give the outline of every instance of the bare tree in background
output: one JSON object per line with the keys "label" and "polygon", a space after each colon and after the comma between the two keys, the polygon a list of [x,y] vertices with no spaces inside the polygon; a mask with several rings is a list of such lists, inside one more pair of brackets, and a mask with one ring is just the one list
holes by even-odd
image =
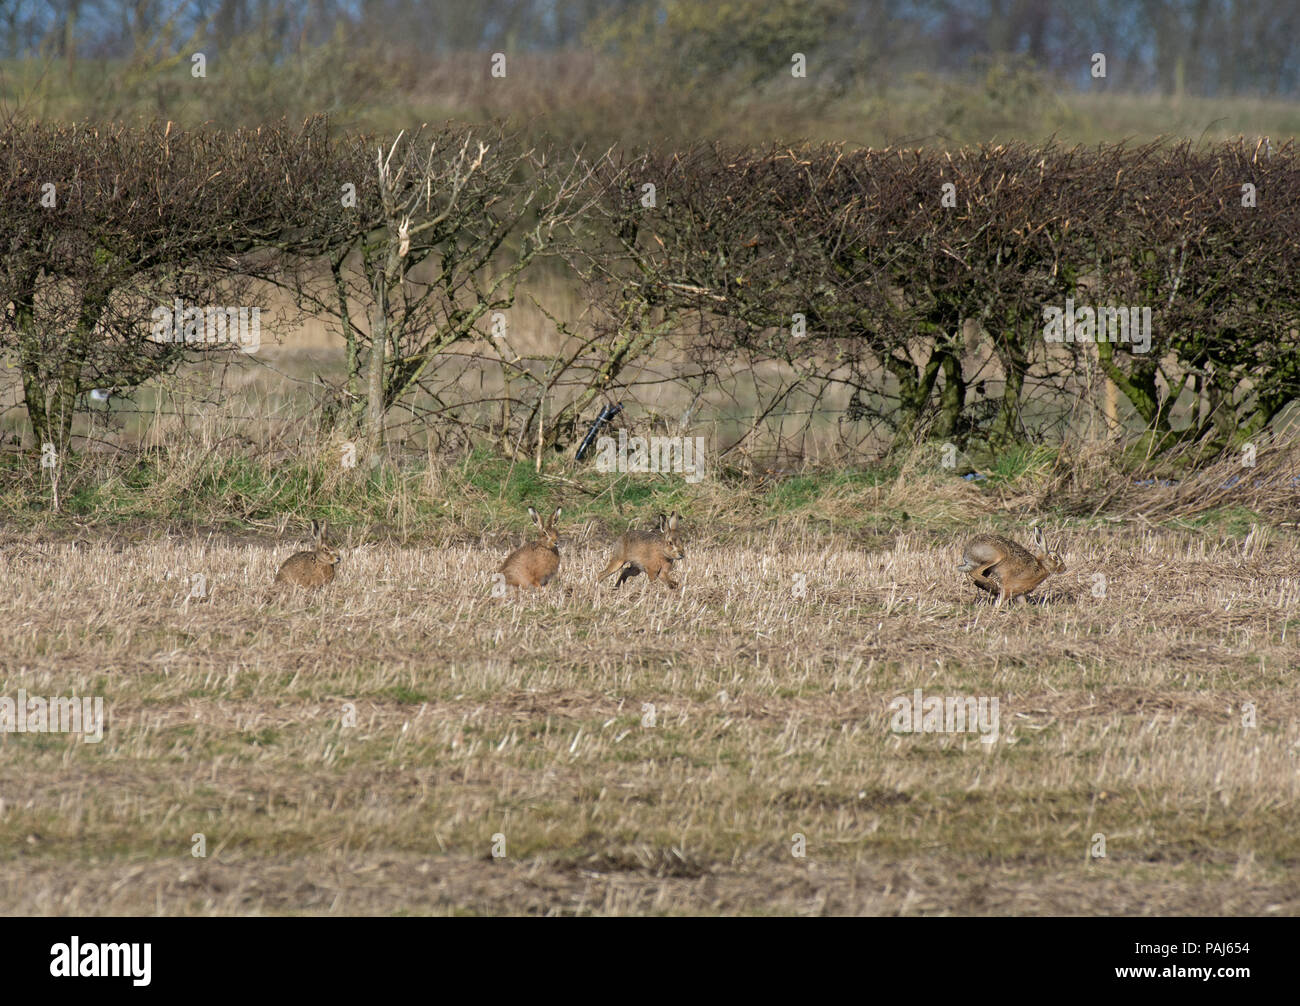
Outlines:
{"label": "bare tree in background", "polygon": [[553,162],[501,132],[451,127],[400,134],[393,142],[375,147],[370,140],[359,141],[349,157],[357,192],[353,232],[326,252],[329,282],[322,284],[309,264],[298,276],[296,290],[302,304],[330,319],[344,340],[347,368],[344,395],[349,425],[362,431],[372,458],[382,445],[385,416],[393,406],[435,377],[446,352],[459,343],[485,340],[485,357],[504,351],[509,342],[483,332],[485,317],[512,308],[521,276],[538,258],[553,251],[582,215],[590,199],[586,180],[591,168],[578,156]]}

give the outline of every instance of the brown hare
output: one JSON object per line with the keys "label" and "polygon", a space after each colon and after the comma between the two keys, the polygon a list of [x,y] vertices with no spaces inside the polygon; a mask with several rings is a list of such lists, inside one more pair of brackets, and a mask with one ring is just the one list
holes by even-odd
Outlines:
{"label": "brown hare", "polygon": [[679,514],[675,513],[659,523],[661,530],[654,532],[631,530],[622,535],[615,544],[614,553],[606,567],[598,576],[598,581],[617,571],[622,571],[615,585],[616,590],[628,579],[644,571],[651,581],[660,579],[671,589],[677,589],[680,585],[670,577],[672,563],[685,557],[684,545],[678,531]]}
{"label": "brown hare", "polygon": [[281,566],[275,579],[276,584],[286,583],[309,589],[320,588],[332,582],[335,576],[335,568],[340,558],[338,552],[325,542],[326,522],[312,521],[313,550],[298,552],[287,559]]}
{"label": "brown hare", "polygon": [[1024,596],[1034,589],[1051,574],[1065,572],[1066,566],[1059,553],[1048,550],[1041,527],[1034,530],[1034,545],[1038,551],[1036,555],[1017,543],[999,535],[979,535],[968,542],[958,569],[968,574],[977,586],[997,596],[996,605]]}
{"label": "brown hare", "polygon": [[557,507],[545,526],[541,517],[534,508],[528,507],[528,514],[536,523],[541,534],[538,539],[525,545],[511,553],[499,568],[508,586],[540,588],[548,584],[555,576],[560,566],[560,559],[556,523],[561,513],[561,508]]}

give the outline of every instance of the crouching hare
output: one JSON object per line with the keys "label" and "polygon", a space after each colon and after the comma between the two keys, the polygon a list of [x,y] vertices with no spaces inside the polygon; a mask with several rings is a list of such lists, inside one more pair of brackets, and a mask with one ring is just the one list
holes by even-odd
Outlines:
{"label": "crouching hare", "polygon": [[555,577],[560,565],[556,523],[561,513],[561,508],[557,507],[547,523],[543,524],[540,514],[530,506],[527,513],[536,522],[540,535],[538,539],[525,545],[511,553],[497,571],[503,575],[508,586],[540,588],[546,585]]}
{"label": "crouching hare", "polygon": [[661,520],[659,531],[652,532],[632,530],[625,533],[616,542],[613,555],[606,567],[598,576],[598,582],[617,571],[621,571],[615,589],[639,572],[645,572],[651,581],[659,579],[671,589],[677,589],[680,585],[670,577],[672,563],[685,558],[684,545],[678,530],[679,515],[675,512],[665,521]]}
{"label": "crouching hare", "polygon": [[340,559],[339,553],[325,541],[326,522],[312,521],[312,530],[314,545],[313,550],[299,552],[289,557],[281,566],[275,579],[275,584],[288,584],[310,589],[322,588],[334,580],[336,566]]}
{"label": "crouching hare", "polygon": [[1065,572],[1066,566],[1059,552],[1048,550],[1041,528],[1035,528],[1034,535],[1035,554],[1012,540],[996,535],[980,535],[968,541],[958,570],[968,574],[976,586],[997,596],[996,605],[1024,596],[1034,589],[1050,575]]}

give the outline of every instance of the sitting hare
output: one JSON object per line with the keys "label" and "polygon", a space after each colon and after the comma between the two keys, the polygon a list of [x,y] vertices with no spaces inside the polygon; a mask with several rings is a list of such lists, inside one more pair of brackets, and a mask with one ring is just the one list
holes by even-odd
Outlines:
{"label": "sitting hare", "polygon": [[340,558],[338,552],[325,542],[326,522],[312,521],[314,550],[295,553],[281,565],[274,583],[285,583],[311,589],[323,587],[334,580],[336,566]]}
{"label": "sitting hare", "polygon": [[1065,572],[1066,566],[1059,553],[1047,549],[1041,527],[1034,530],[1034,544],[1038,551],[1037,556],[1017,543],[999,535],[979,535],[968,542],[958,569],[970,575],[973,582],[982,589],[997,595],[997,605],[1029,593],[1051,574]]}
{"label": "sitting hare", "polygon": [[541,517],[534,508],[528,507],[528,514],[536,523],[541,534],[539,538],[512,552],[499,568],[499,572],[504,574],[506,584],[516,587],[528,586],[536,589],[547,585],[556,574],[560,565],[556,524],[562,510],[558,506],[545,526]]}
{"label": "sitting hare", "polygon": [[631,530],[622,535],[615,544],[614,553],[606,567],[598,576],[598,581],[619,570],[621,574],[615,585],[615,590],[639,572],[645,572],[651,581],[661,579],[670,589],[677,589],[679,584],[670,577],[672,563],[685,557],[684,545],[678,531],[679,514],[675,513],[659,522],[660,530],[653,532]]}

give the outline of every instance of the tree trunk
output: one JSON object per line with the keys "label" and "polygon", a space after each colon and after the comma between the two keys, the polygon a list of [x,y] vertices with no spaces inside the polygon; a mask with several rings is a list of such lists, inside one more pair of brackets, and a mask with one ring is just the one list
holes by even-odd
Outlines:
{"label": "tree trunk", "polygon": [[367,369],[367,394],[364,432],[367,461],[373,468],[378,461],[383,441],[384,407],[383,381],[388,330],[387,277],[381,275],[377,284],[373,321],[371,327],[371,343]]}
{"label": "tree trunk", "polygon": [[[63,360],[56,378],[49,370],[49,356],[37,333],[34,308],[30,296],[15,300],[16,327],[19,331],[19,361],[25,404],[37,449],[47,455],[46,444],[51,445],[55,459],[61,461],[70,441],[76,391],[75,375],[69,373],[70,360]],[[75,336],[68,351],[71,356],[81,341]]]}
{"label": "tree trunk", "polygon": [[932,434],[937,438],[951,438],[955,434],[965,402],[966,392],[966,384],[962,372],[959,353],[961,342],[957,339],[957,351],[947,350],[943,352],[941,361],[944,378],[944,384],[940,393],[940,409]]}
{"label": "tree trunk", "polygon": [[936,348],[931,351],[929,359],[919,373],[909,354],[904,358],[890,352],[883,355],[883,362],[899,383],[900,416],[891,450],[907,449],[915,445],[921,422],[929,402],[941,365],[941,351]]}
{"label": "tree trunk", "polygon": [[990,443],[996,446],[1005,447],[1023,442],[1024,438],[1021,427],[1021,399],[1023,394],[1024,370],[1018,363],[1013,362],[1005,365],[1006,374],[1002,400],[997,418],[990,433]]}

